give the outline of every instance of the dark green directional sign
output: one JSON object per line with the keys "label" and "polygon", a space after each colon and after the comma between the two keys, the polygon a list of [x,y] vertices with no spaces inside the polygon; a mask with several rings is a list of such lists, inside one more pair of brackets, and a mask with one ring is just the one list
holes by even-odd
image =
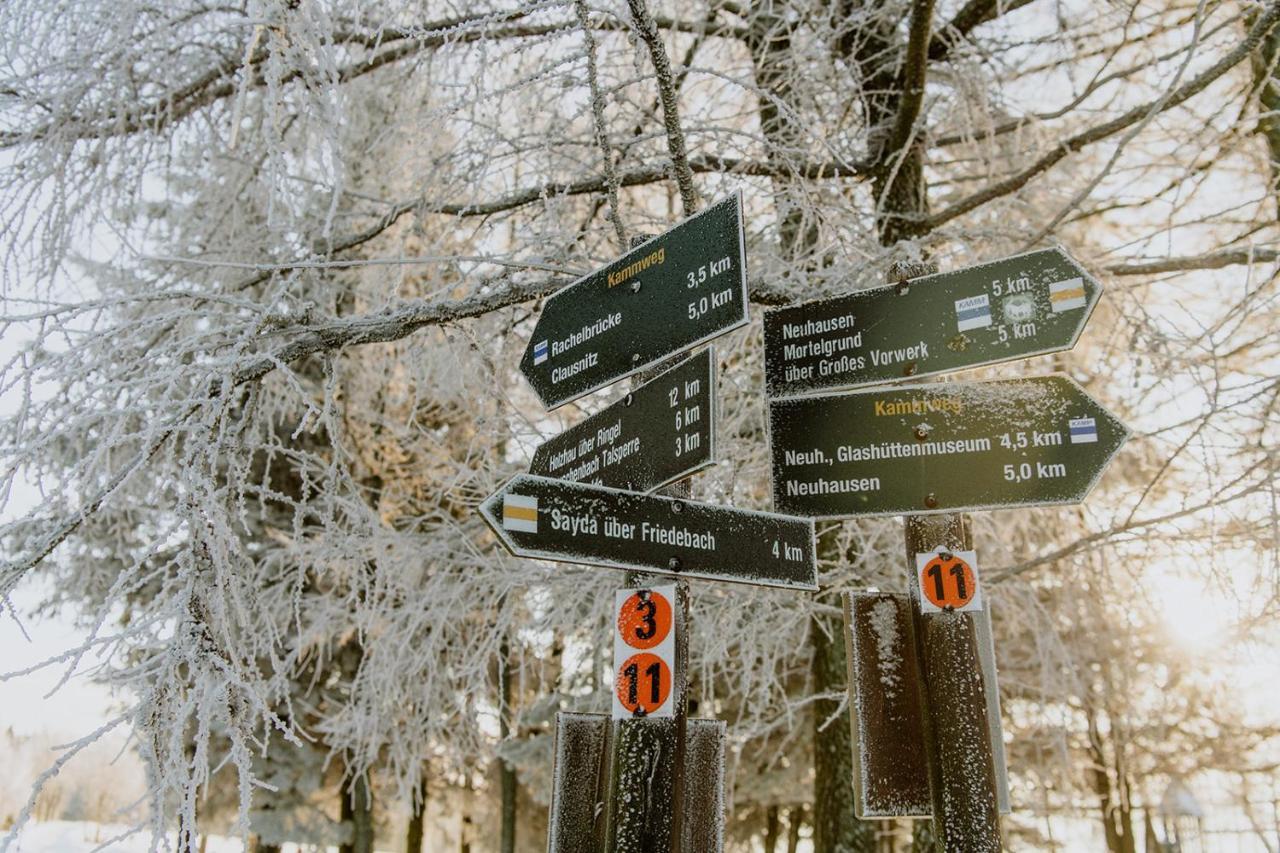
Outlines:
{"label": "dark green directional sign", "polygon": [[966,511],[1081,502],[1129,433],[1126,428],[1068,377],[1052,376],[1002,381],[934,384],[771,401],[769,414],[775,510],[811,517],[836,517]]}
{"label": "dark green directional sign", "polygon": [[529,470],[533,475],[646,492],[686,476],[714,462],[715,382],[714,351],[708,348],[629,393],[611,405],[544,443],[535,453]]}
{"label": "dark green directional sign", "polygon": [[767,394],[773,398],[852,388],[961,369],[1070,349],[1077,339],[1099,297],[1101,286],[1061,248],[1027,253],[981,265],[767,312],[764,321]]}
{"label": "dark green directional sign", "polygon": [[517,555],[679,576],[809,590],[817,589],[813,521],[805,519],[587,485],[529,475],[517,475],[482,503],[480,511],[507,548]]}
{"label": "dark green directional sign", "polygon": [[545,407],[556,407],[747,323],[745,244],[740,194],[734,194],[627,253],[620,259],[572,283],[547,299],[519,366]]}

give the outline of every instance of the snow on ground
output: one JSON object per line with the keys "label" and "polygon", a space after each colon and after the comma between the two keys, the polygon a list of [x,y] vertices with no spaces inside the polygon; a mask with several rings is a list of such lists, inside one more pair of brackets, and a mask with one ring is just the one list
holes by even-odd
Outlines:
{"label": "snow on ground", "polygon": [[[32,821],[23,830],[16,844],[9,848],[15,853],[89,853],[112,839],[129,831],[126,825],[108,825],[85,822],[55,821],[39,823]],[[150,849],[150,833],[145,829],[122,840],[112,843],[101,849],[110,853],[147,853]],[[244,847],[238,839],[211,836],[205,853],[239,853]]]}
{"label": "snow on ground", "polygon": [[[150,832],[145,830],[104,847],[100,846],[129,830],[126,825],[103,825],[85,822],[56,821],[37,823],[33,821],[25,827],[16,844],[9,848],[10,853],[88,853],[99,849],[105,853],[150,853]],[[209,835],[206,853],[240,853],[244,848],[241,839]],[[284,853],[301,853],[301,849],[292,843],[283,846]],[[173,849],[173,843],[160,847],[166,852]],[[336,853],[336,847],[327,849]]]}

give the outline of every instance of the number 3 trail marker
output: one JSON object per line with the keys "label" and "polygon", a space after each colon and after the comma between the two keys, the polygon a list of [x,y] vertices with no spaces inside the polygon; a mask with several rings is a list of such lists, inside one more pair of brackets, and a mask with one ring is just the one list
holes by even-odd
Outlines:
{"label": "number 3 trail marker", "polygon": [[919,603],[922,612],[981,611],[983,606],[975,551],[951,551],[938,546],[934,551],[916,554],[917,578],[920,592]]}
{"label": "number 3 trail marker", "polygon": [[615,602],[613,719],[629,719],[636,717],[665,718],[674,717],[674,704],[671,700],[675,667],[676,637],[673,610],[677,588],[673,585],[647,589],[624,589],[616,591]]}

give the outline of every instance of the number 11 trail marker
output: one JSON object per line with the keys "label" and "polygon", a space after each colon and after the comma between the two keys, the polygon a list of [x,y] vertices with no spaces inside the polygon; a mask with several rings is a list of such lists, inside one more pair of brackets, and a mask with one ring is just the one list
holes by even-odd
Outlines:
{"label": "number 11 trail marker", "polygon": [[740,193],[735,193],[548,297],[519,367],[546,408],[553,409],[747,323],[745,242]]}
{"label": "number 11 trail marker", "polygon": [[648,589],[626,588],[615,593],[614,684],[613,719],[674,717],[673,680],[677,668],[676,655],[676,629],[678,622],[673,611],[677,605],[677,588],[673,585]]}

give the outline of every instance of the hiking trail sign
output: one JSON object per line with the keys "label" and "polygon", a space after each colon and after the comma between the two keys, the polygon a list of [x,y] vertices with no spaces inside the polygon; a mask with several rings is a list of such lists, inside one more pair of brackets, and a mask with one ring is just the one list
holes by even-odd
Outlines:
{"label": "hiking trail sign", "polygon": [[677,601],[677,588],[673,585],[643,589],[627,588],[615,592],[615,602],[613,719],[674,717],[673,676],[676,670],[676,621],[673,611]]}
{"label": "hiking trail sign", "polygon": [[514,477],[481,504],[480,511],[503,543],[515,555],[668,575],[816,591],[817,579],[813,522],[807,519],[632,492],[523,474]]}
{"label": "hiking trail sign", "polygon": [[741,194],[735,193],[635,248],[617,260],[585,276],[547,298],[519,367],[544,405],[550,410],[747,323],[746,259]]}
{"label": "hiking trail sign", "polygon": [[714,349],[707,348],[634,390],[612,404],[542,444],[534,454],[530,474],[636,491],[648,492],[714,464],[716,406]]}
{"label": "hiking trail sign", "polygon": [[766,393],[774,398],[845,389],[926,376],[1071,349],[1075,343],[1101,294],[1101,285],[1061,247],[1026,253],[988,263],[766,312],[764,318]]}
{"label": "hiking trail sign", "polygon": [[818,518],[958,512],[1081,502],[1129,434],[1127,428],[1068,377],[1056,375],[1036,378],[883,388],[828,396],[772,400],[769,405],[774,507],[777,511]]}
{"label": "hiking trail sign", "polygon": [[939,546],[932,552],[915,554],[918,601],[922,612],[981,611],[983,606],[976,555],[975,551],[951,550]]}

